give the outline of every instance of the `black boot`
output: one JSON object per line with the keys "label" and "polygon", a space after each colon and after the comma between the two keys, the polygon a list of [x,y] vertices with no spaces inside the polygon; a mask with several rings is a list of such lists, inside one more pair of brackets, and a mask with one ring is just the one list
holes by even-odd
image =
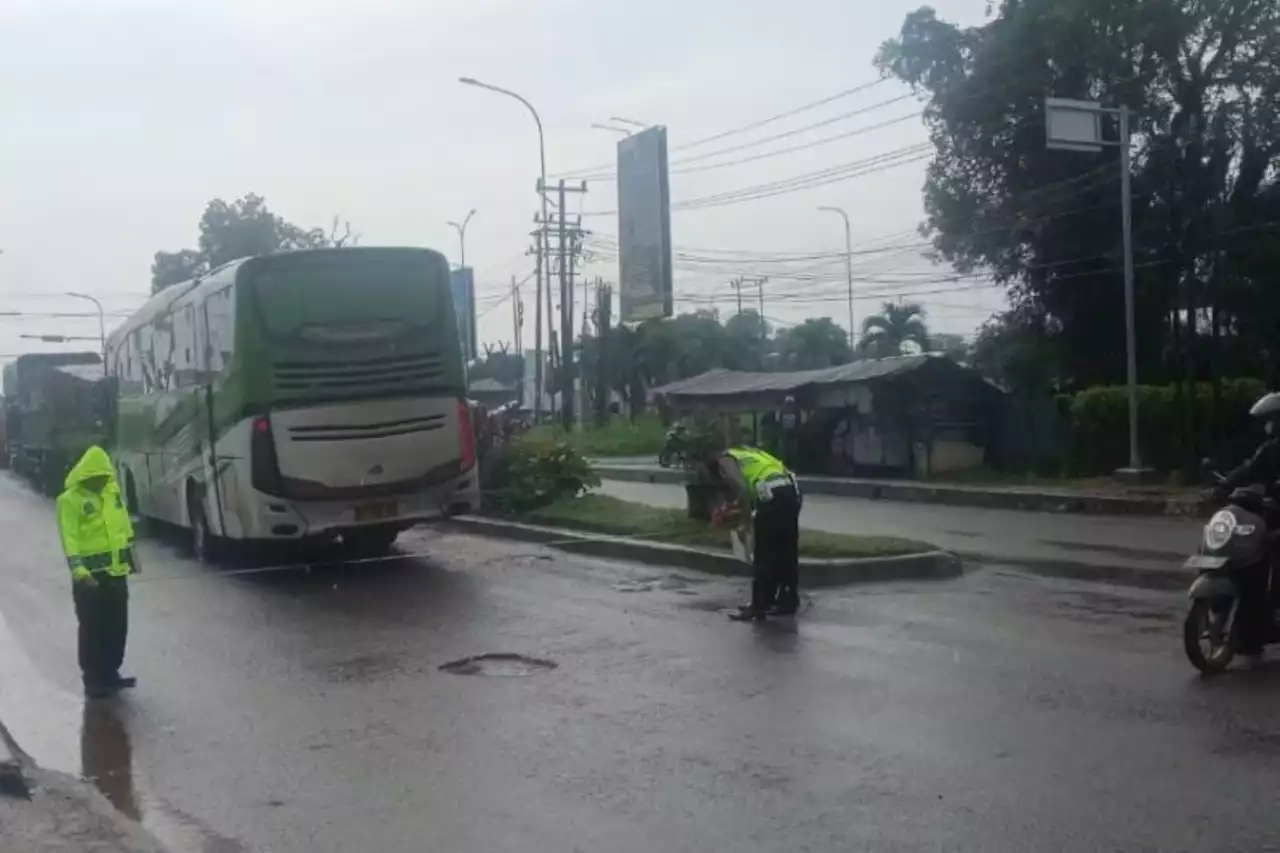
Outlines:
{"label": "black boot", "polygon": [[738,610],[729,614],[728,618],[733,621],[764,621],[768,615],[764,609],[748,605],[743,605]]}
{"label": "black boot", "polygon": [[768,611],[770,615],[787,616],[792,616],[797,614],[800,608],[800,599],[797,592],[793,589],[784,588],[780,592],[776,601],[772,607]]}
{"label": "black boot", "polygon": [[127,689],[135,687],[137,683],[137,678],[130,676],[122,676],[117,673],[109,679],[108,683],[111,688],[118,689]]}

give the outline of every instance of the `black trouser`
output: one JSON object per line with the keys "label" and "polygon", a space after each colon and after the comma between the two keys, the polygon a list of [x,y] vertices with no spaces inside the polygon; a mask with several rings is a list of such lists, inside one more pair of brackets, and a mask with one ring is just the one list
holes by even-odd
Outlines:
{"label": "black trouser", "polygon": [[1241,621],[1238,636],[1240,652],[1244,654],[1258,654],[1268,639],[1271,605],[1269,590],[1270,566],[1261,565],[1250,567],[1239,574],[1240,593],[1239,611],[1237,617]]}
{"label": "black trouser", "polygon": [[85,687],[109,687],[117,677],[124,658],[128,627],[128,587],[126,578],[95,574],[96,587],[80,581],[73,584],[73,593],[78,625],[78,659]]}
{"label": "black trouser", "polygon": [[776,604],[779,608],[794,610],[799,605],[798,584],[798,549],[800,501],[797,490],[792,486],[775,489],[771,500],[761,502],[756,510],[753,533],[754,537],[753,572],[751,607],[762,611]]}

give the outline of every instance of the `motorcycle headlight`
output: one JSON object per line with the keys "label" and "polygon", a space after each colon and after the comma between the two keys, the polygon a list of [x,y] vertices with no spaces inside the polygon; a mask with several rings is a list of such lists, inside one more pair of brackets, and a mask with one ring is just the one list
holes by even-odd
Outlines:
{"label": "motorcycle headlight", "polygon": [[1203,540],[1205,548],[1210,551],[1216,551],[1226,546],[1237,528],[1237,520],[1233,513],[1228,510],[1222,510],[1214,514],[1204,529]]}

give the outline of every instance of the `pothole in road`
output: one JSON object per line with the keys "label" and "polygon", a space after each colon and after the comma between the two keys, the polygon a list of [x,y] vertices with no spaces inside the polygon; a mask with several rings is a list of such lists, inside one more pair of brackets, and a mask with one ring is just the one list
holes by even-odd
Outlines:
{"label": "pothole in road", "polygon": [[438,668],[442,671],[453,674],[495,677],[519,677],[528,676],[553,669],[559,666],[556,662],[509,653],[493,653],[473,656],[443,664]]}

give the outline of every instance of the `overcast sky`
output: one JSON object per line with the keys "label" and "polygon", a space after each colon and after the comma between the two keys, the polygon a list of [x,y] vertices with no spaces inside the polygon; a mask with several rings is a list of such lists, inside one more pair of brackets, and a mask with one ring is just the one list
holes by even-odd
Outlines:
{"label": "overcast sky", "polygon": [[[517,90],[536,105],[545,123],[549,173],[608,173],[619,136],[590,126],[617,116],[669,127],[672,201],[676,204],[849,164],[926,141],[916,102],[889,82],[749,131],[688,145],[875,80],[874,51],[919,3],[906,0],[699,1],[517,0],[229,0],[180,3],[166,0],[7,0],[0,5],[0,303],[0,312],[80,312],[93,307],[56,295],[73,289],[99,296],[111,314],[126,313],[146,300],[152,253],[195,245],[197,221],[207,200],[260,193],[274,210],[297,224],[327,226],[335,214],[349,220],[365,244],[428,245],[457,260],[459,241],[446,222],[478,209],[467,234],[467,262],[476,269],[483,341],[512,339],[510,278],[526,279],[533,265],[525,255],[536,202],[537,140],[531,117],[516,102],[456,82],[461,74]],[[766,272],[815,274],[832,281],[773,280],[766,287],[766,316],[786,324],[827,314],[846,325],[842,260],[779,264],[768,255],[837,253],[845,248],[840,218],[816,207],[840,204],[851,214],[854,248],[907,245],[906,249],[858,258],[858,301],[859,318],[890,294],[925,302],[934,329],[969,333],[1003,301],[992,288],[932,281],[951,272],[919,258],[910,229],[922,220],[923,160],[797,191],[673,212],[678,308],[735,309],[729,277]],[[0,316],[0,355],[65,348],[19,339],[22,333],[96,334],[96,319]],[[603,176],[568,209],[592,214],[616,208],[613,178]],[[937,0],[941,16],[967,23],[980,22],[986,0]],[[597,247],[617,236],[615,216],[586,216]],[[616,261],[599,250],[586,275],[617,280]],[[526,288],[526,346],[532,343],[532,281]],[[774,156],[774,152],[854,131],[853,136]],[[823,127],[766,140],[823,121]]]}

